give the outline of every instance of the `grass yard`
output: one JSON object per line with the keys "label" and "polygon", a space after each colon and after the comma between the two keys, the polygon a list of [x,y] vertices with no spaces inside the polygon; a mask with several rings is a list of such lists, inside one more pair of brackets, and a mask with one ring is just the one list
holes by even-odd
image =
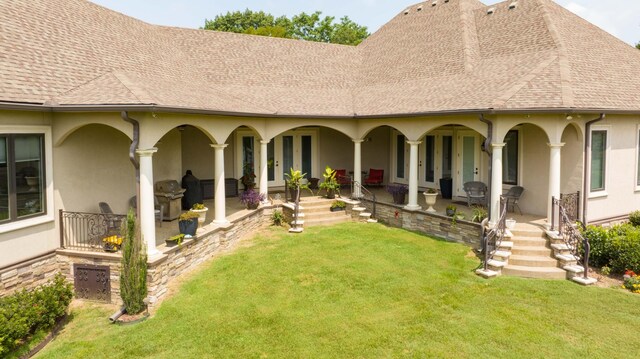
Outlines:
{"label": "grass yard", "polygon": [[74,319],[38,358],[127,358],[142,357],[165,358],[231,357],[238,358],[330,358],[427,357],[450,358],[478,357],[549,358],[632,358],[640,355],[640,297],[620,289],[586,288],[567,281],[545,281],[503,277],[487,281],[472,274],[479,262],[467,247],[380,225],[350,223],[331,227],[310,228],[300,235],[288,235],[281,229],[270,229],[253,239],[256,244],[210,262],[183,284],[177,294],[163,302],[153,318],[135,326],[123,327],[108,324],[109,311],[100,306],[86,305],[74,310]]}

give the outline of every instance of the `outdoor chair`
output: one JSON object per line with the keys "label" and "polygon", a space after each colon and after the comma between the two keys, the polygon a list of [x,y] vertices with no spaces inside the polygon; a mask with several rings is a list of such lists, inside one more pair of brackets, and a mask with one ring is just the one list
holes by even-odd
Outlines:
{"label": "outdoor chair", "polygon": [[503,196],[506,202],[507,210],[508,211],[509,210],[509,206],[511,206],[513,212],[515,213],[515,209],[516,207],[522,216],[522,212],[518,206],[518,202],[524,190],[524,188],[520,186],[515,186],[510,188],[508,192]]}
{"label": "outdoor chair", "polygon": [[[160,226],[162,226],[164,211],[164,205],[161,204],[156,196],[154,196],[154,210],[156,218],[160,221]],[[131,196],[129,203],[130,203],[130,207],[134,209],[135,210],[137,210],[137,196],[133,196],[132,198]]]}
{"label": "outdoor chair", "polygon": [[383,186],[384,170],[382,169],[370,169],[367,177],[364,181],[364,184],[368,186]]}
{"label": "outdoor chair", "polygon": [[344,169],[338,169],[334,171],[336,180],[341,186],[346,185],[350,185],[351,183],[351,177],[346,174],[346,170]]}
{"label": "outdoor chair", "polygon": [[477,204],[485,206],[487,201],[487,186],[483,182],[475,181],[470,181],[472,182],[467,182],[462,186],[467,196],[467,203],[469,207],[473,204]]}
{"label": "outdoor chair", "polygon": [[109,204],[105,202],[99,202],[99,206],[101,214],[103,214],[106,222],[106,232],[109,233],[120,230],[121,224],[121,219],[115,216]]}

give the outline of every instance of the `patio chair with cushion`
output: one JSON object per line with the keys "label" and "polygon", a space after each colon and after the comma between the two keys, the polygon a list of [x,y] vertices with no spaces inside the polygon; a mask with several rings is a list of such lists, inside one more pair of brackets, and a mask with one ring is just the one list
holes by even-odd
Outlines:
{"label": "patio chair with cushion", "polygon": [[[154,196],[154,210],[156,218],[159,220],[161,226],[163,221],[164,209],[164,205],[161,204],[156,196]],[[130,203],[130,207],[134,209],[135,210],[137,210],[137,196],[133,196],[132,198],[131,196],[129,203]]]}
{"label": "patio chair with cushion", "polygon": [[347,175],[346,170],[344,169],[337,169],[333,172],[335,172],[335,176],[336,180],[341,186],[346,185],[350,185],[351,181],[351,177]]}
{"label": "patio chair with cushion", "polygon": [[472,182],[467,182],[462,186],[467,196],[467,201],[469,207],[472,204],[477,204],[485,206],[487,201],[487,186],[483,182],[475,181],[470,181]]}
{"label": "patio chair with cushion", "polygon": [[364,184],[368,186],[383,186],[384,170],[382,169],[370,169],[367,177],[364,181]]}
{"label": "patio chair with cushion", "polygon": [[506,202],[507,210],[508,211],[509,210],[509,206],[511,206],[513,212],[515,213],[515,209],[516,207],[522,216],[522,212],[518,206],[518,202],[524,190],[524,188],[520,186],[515,186],[510,188],[508,192],[503,196]]}
{"label": "patio chair with cushion", "polygon": [[114,215],[114,213],[111,208],[109,204],[105,202],[99,202],[100,213],[103,214],[105,219],[107,228],[106,227],[106,232],[109,233],[120,230],[121,224],[121,219]]}

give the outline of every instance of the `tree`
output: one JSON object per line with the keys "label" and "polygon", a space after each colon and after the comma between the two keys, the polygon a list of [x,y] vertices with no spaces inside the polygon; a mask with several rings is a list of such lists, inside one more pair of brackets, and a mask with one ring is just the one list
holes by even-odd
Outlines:
{"label": "tree", "polygon": [[363,41],[369,34],[367,27],[359,25],[346,16],[340,19],[339,23],[334,23],[335,18],[330,16],[322,17],[320,10],[310,14],[303,12],[294,16],[290,19],[285,16],[277,17],[262,11],[256,12],[247,9],[243,11],[228,12],[224,15],[218,15],[212,20],[205,20],[204,29],[274,37],[291,38],[312,41],[352,45],[356,45]]}
{"label": "tree", "polygon": [[636,48],[639,49],[640,49],[640,42],[636,44]]}
{"label": "tree", "polygon": [[122,229],[123,235],[120,283],[120,292],[126,312],[133,315],[142,312],[146,306],[144,300],[147,296],[147,256],[142,244],[142,240],[139,226],[137,226],[134,212],[130,209]]}

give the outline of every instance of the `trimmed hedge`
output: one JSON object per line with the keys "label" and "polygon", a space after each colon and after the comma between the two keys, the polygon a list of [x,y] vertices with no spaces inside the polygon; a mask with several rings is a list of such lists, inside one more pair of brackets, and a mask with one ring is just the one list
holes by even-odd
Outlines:
{"label": "trimmed hedge", "polygon": [[71,284],[67,283],[62,275],[57,274],[53,280],[42,286],[32,291],[23,290],[12,295],[0,299],[0,357],[14,350],[25,342],[28,336],[39,330],[47,330],[54,326],[56,320],[64,315],[72,298],[73,293]]}
{"label": "trimmed hedge", "polygon": [[583,233],[589,240],[591,245],[590,260],[591,266],[600,267],[606,266],[611,268],[612,273],[622,274],[627,270],[632,270],[636,272],[640,272],[640,228],[629,224],[625,224],[607,228],[590,226]]}

